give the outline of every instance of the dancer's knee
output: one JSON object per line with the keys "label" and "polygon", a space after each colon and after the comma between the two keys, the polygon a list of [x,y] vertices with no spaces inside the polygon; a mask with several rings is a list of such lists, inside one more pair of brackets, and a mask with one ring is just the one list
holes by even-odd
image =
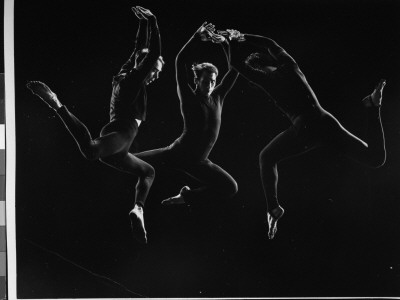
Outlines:
{"label": "dancer's knee", "polygon": [[147,164],[147,165],[141,167],[139,174],[137,174],[139,178],[138,183],[138,185],[146,185],[151,186],[155,178],[155,170],[151,165]]}
{"label": "dancer's knee", "polygon": [[139,189],[150,189],[150,188],[152,185],[155,178],[155,171],[153,167],[149,166],[139,175],[139,177],[136,188]]}
{"label": "dancer's knee", "polygon": [[144,171],[142,177],[152,182],[154,180],[155,176],[155,170],[151,165],[147,165],[144,169]]}
{"label": "dancer's knee", "polygon": [[238,192],[238,185],[236,181],[232,179],[233,180],[230,180],[228,184],[225,186],[224,190],[224,194],[227,198],[231,198],[235,196]]}
{"label": "dancer's knee", "polygon": [[231,187],[231,192],[230,197],[232,197],[238,193],[238,185],[236,181],[233,181]]}
{"label": "dancer's knee", "polygon": [[386,156],[382,156],[384,157],[375,158],[371,159],[369,163],[369,167],[373,169],[377,169],[381,167],[385,164],[386,160]]}

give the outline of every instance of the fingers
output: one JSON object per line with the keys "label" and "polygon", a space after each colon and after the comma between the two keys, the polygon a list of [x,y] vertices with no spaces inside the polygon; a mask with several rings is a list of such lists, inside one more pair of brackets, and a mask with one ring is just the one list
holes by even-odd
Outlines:
{"label": "fingers", "polygon": [[200,33],[204,31],[208,23],[206,20],[205,22],[203,22],[201,26],[200,26],[196,32],[199,32]]}
{"label": "fingers", "polygon": [[209,23],[204,26],[206,30],[213,32],[215,31],[215,26],[211,23]]}
{"label": "fingers", "polygon": [[229,36],[229,32],[224,30],[217,30],[217,34],[224,36]]}
{"label": "fingers", "polygon": [[[204,41],[211,41],[216,43],[220,43],[221,41],[221,37],[220,37],[214,33],[215,31],[215,25],[206,21],[200,26],[200,27],[197,31],[201,36],[201,40]],[[224,40],[223,36],[222,39],[223,40]]]}
{"label": "fingers", "polygon": [[152,16],[153,16],[153,15],[149,9],[144,8],[140,6],[136,6],[136,9],[145,16],[149,17]]}
{"label": "fingers", "polygon": [[143,19],[148,20],[153,19],[155,20],[156,18],[154,14],[148,9],[144,8],[140,6],[135,6],[137,7],[131,9],[135,12],[135,13],[139,19]]}
{"label": "fingers", "polygon": [[207,30],[213,32],[215,31],[215,27],[212,23],[208,23],[206,20],[199,28],[199,31],[202,31]]}
{"label": "fingers", "polygon": [[207,30],[208,31],[206,31],[210,40],[215,43],[221,43],[225,41],[226,40],[225,37],[219,34],[217,34],[213,32],[211,32]]}
{"label": "fingers", "polygon": [[135,14],[137,18],[141,19],[145,19],[145,17],[140,13],[136,7],[133,7],[131,8],[134,13]]}

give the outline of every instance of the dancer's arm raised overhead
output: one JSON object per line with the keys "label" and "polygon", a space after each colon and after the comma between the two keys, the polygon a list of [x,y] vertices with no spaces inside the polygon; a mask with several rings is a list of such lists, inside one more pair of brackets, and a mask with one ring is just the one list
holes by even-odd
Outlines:
{"label": "dancer's arm raised overhead", "polygon": [[198,44],[197,42],[201,40],[209,40],[209,31],[214,31],[214,26],[210,23],[204,22],[193,35],[189,40],[182,48],[177,55],[175,62],[176,71],[177,91],[179,97],[181,101],[185,96],[189,96],[194,94],[194,90],[190,86],[188,77],[187,72],[192,63],[192,59],[189,54],[192,52],[194,47]]}
{"label": "dancer's arm raised overhead", "polygon": [[149,35],[149,28],[148,19],[143,16],[139,9],[140,8],[132,7],[132,10],[135,14],[139,20],[139,25],[138,30],[136,36],[134,48],[134,53],[145,48],[148,48],[149,40],[148,41]]}
{"label": "dancer's arm raised overhead", "polygon": [[149,50],[148,52],[141,61],[136,61],[137,77],[142,83],[144,83],[159,59],[161,55],[161,42],[159,30],[156,17],[152,14],[150,10],[137,6],[136,10],[143,18],[147,20],[149,28],[149,32],[150,36],[148,46]]}
{"label": "dancer's arm raised overhead", "polygon": [[139,20],[138,28],[134,45],[134,49],[129,60],[121,67],[120,73],[126,73],[133,69],[135,66],[136,61],[141,61],[141,60],[149,50],[148,48],[149,40],[148,42],[149,34],[148,21],[140,12],[136,7],[132,7],[132,10]]}
{"label": "dancer's arm raised overhead", "polygon": [[249,34],[243,34],[244,38],[247,42],[263,48],[268,51],[271,56],[279,63],[277,64],[291,63],[295,63],[294,59],[280,46],[273,40],[270,38],[262,36]]}
{"label": "dancer's arm raised overhead", "polygon": [[290,62],[291,63],[295,63],[294,59],[279,45],[273,39],[266,37],[258,35],[242,33],[237,30],[233,29],[228,29],[225,31],[219,31],[220,34],[227,37],[229,40],[239,42],[246,42],[260,48],[264,49],[265,52],[270,54],[277,62],[278,64],[282,64]]}
{"label": "dancer's arm raised overhead", "polygon": [[239,74],[237,70],[232,67],[231,62],[230,43],[221,35],[219,35],[209,31],[210,40],[216,43],[219,43],[222,47],[226,57],[228,65],[228,72],[225,74],[220,83],[214,90],[214,94],[218,95],[222,102],[226,96],[233,86],[237,79]]}
{"label": "dancer's arm raised overhead", "polygon": [[[269,38],[257,35],[247,34],[240,33],[238,30],[232,29],[228,29],[223,31],[218,31],[215,35],[225,37],[230,46],[231,60],[231,66],[243,76],[266,92],[268,96],[270,94],[261,83],[265,83],[270,78],[274,77],[275,71],[278,67],[286,65],[296,67],[297,65],[294,59],[281,47],[273,40]],[[213,39],[214,42],[218,42],[217,39]],[[224,42],[220,42],[219,43],[224,44]]]}

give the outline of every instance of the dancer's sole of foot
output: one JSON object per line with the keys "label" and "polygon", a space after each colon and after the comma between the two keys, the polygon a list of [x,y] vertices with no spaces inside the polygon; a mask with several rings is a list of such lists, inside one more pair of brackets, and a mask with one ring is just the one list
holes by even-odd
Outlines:
{"label": "dancer's sole of foot", "polygon": [[145,229],[143,220],[135,209],[133,209],[129,214],[129,216],[131,224],[132,236],[133,234],[134,239],[143,244],[147,244],[147,234]]}
{"label": "dancer's sole of foot", "polygon": [[371,107],[375,106],[376,107],[380,107],[382,103],[382,99],[383,89],[384,88],[386,84],[386,80],[382,78],[375,88],[373,92],[362,100],[365,106],[367,107]]}
{"label": "dancer's sole of foot", "polygon": [[26,84],[27,88],[31,90],[31,92],[37,96],[43,101],[51,108],[55,110],[59,109],[62,105],[59,101],[56,94],[53,92],[51,90],[47,85],[39,81],[31,81]]}
{"label": "dancer's sole of foot", "polygon": [[161,204],[166,205],[171,205],[183,204],[187,203],[185,202],[183,194],[186,192],[190,190],[191,189],[187,186],[185,186],[179,191],[181,192],[177,195],[166,199],[161,202]]}
{"label": "dancer's sole of foot", "polygon": [[284,209],[280,206],[278,206],[267,213],[268,227],[269,225],[268,233],[268,237],[269,239],[273,239],[277,231],[277,224],[278,220],[282,217],[284,213]]}

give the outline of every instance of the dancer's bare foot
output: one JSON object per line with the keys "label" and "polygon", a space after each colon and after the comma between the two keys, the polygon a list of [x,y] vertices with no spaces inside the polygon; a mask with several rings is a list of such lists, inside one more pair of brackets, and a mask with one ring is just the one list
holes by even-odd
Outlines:
{"label": "dancer's bare foot", "polygon": [[27,88],[31,90],[33,94],[37,95],[40,98],[48,105],[53,109],[55,110],[59,109],[62,105],[58,99],[56,94],[50,90],[50,88],[45,84],[39,81],[31,81],[26,84]]}
{"label": "dancer's bare foot", "polygon": [[277,231],[277,224],[278,220],[282,217],[284,213],[284,209],[280,206],[279,206],[269,211],[271,212],[267,212],[267,217],[269,229],[268,231],[268,235],[269,239],[273,239]]}
{"label": "dancer's bare foot", "polygon": [[144,226],[144,222],[143,209],[142,207],[136,204],[135,203],[135,207],[130,211],[129,216],[131,222],[131,226],[132,232],[134,238],[141,243],[146,244],[147,242],[147,234]]}
{"label": "dancer's bare foot", "polygon": [[161,204],[165,205],[182,204],[187,203],[184,201],[184,197],[183,193],[184,193],[190,190],[191,189],[187,186],[185,186],[179,191],[181,192],[177,195],[166,199],[161,202]]}
{"label": "dancer's bare foot", "polygon": [[385,79],[381,79],[377,86],[375,88],[373,92],[369,95],[363,99],[363,102],[366,107],[373,107],[371,106],[380,107],[382,104],[382,99],[383,89],[386,84],[386,80]]}

